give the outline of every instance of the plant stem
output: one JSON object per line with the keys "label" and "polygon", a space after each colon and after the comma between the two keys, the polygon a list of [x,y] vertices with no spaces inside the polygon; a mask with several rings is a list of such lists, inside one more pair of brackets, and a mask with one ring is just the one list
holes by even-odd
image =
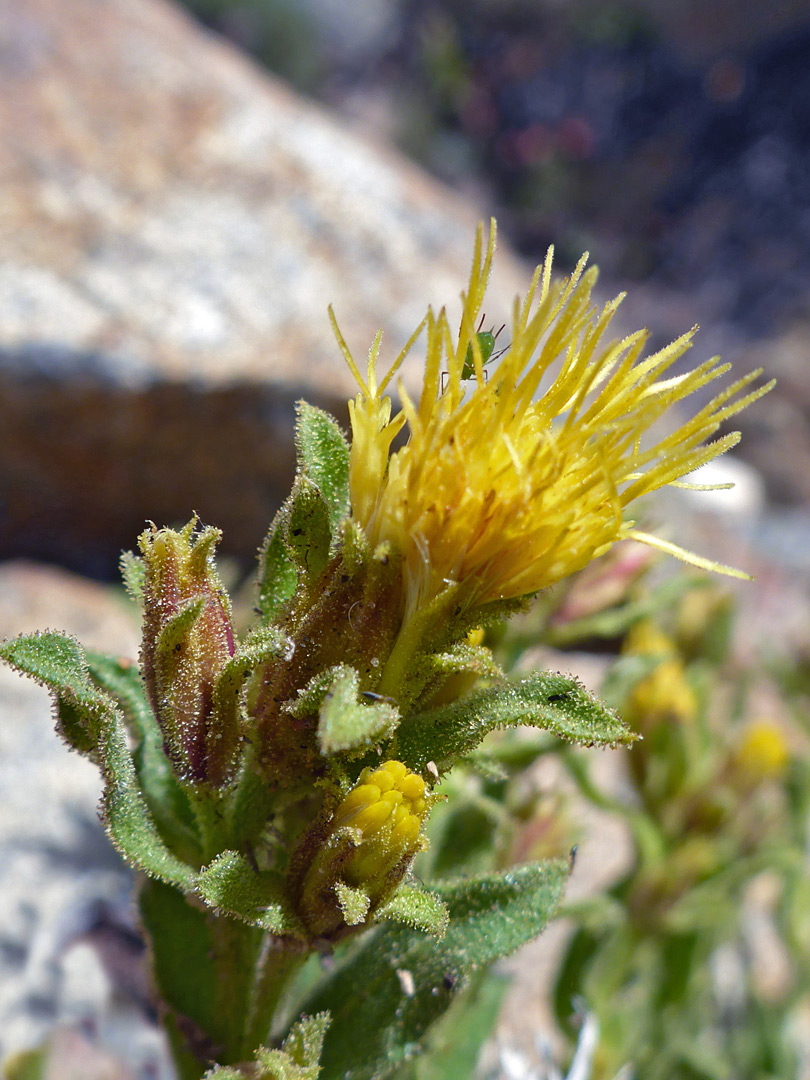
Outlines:
{"label": "plant stem", "polygon": [[269,1038],[275,1018],[294,977],[307,958],[306,952],[280,949],[269,935],[265,941],[260,957],[243,1039],[243,1056],[250,1055]]}

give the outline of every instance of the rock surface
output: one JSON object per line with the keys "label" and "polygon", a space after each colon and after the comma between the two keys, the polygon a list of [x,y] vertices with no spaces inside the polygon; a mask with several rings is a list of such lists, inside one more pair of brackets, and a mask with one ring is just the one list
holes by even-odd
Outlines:
{"label": "rock surface", "polygon": [[[476,216],[453,195],[390,150],[368,143],[314,105],[303,101],[162,0],[0,1],[0,427],[0,557],[31,554],[96,574],[112,574],[119,549],[130,546],[146,517],[165,523],[187,519],[193,510],[225,529],[227,551],[250,558],[290,481],[293,404],[300,396],[343,414],[351,383],[331,334],[325,307],[333,302],[347,339],[362,359],[378,326],[388,331],[383,356],[393,358],[430,303],[454,303],[466,277]],[[505,311],[526,275],[502,252],[492,316]]]}

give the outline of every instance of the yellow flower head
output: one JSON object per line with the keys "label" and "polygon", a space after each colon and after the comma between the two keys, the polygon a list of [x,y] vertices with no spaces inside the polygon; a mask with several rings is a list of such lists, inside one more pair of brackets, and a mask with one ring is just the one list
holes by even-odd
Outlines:
{"label": "yellow flower head", "polygon": [[[738,379],[673,431],[643,443],[653,424],[675,404],[724,373],[729,366],[712,359],[683,374],[667,375],[674,362],[690,347],[693,330],[650,357],[643,358],[646,330],[617,341],[605,337],[621,295],[599,310],[591,302],[597,269],[585,269],[585,256],[567,280],[551,281],[552,250],[535,273],[526,297],[515,301],[509,347],[485,369],[476,331],[494,250],[494,221],[485,247],[480,226],[458,335],[452,334],[445,311],[428,313],[380,383],[375,375],[381,335],[374,340],[364,379],[333,320],[338,342],[361,391],[349,405],[352,430],[350,490],[353,515],[374,546],[387,543],[404,557],[406,609],[413,612],[450,586],[462,586],[467,602],[477,604],[529,594],[572,574],[624,537],[635,537],[696,564],[742,576],[635,529],[625,510],[632,501],[681,477],[737,443],[738,432],[704,445],[722,422],[765,393],[769,386],[741,395],[759,372]],[[391,418],[391,400],[383,393],[423,329],[428,337],[424,384],[417,403],[398,382],[402,410]],[[475,380],[461,379],[468,348],[472,350]],[[392,441],[407,423],[408,443],[392,453]]]}
{"label": "yellow flower head", "polygon": [[790,751],[783,733],[778,725],[767,721],[760,721],[750,725],[734,750],[734,762],[741,773],[747,778],[755,781],[779,779],[784,775],[790,760]]}

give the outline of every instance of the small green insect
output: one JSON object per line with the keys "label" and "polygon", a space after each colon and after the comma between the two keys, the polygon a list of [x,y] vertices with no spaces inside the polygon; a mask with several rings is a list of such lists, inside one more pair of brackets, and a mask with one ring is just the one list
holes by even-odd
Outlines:
{"label": "small green insect", "polygon": [[[505,350],[494,352],[496,342],[498,337],[505,327],[505,323],[494,333],[494,327],[487,331],[480,330],[483,323],[484,316],[482,316],[476,336],[480,352],[484,379],[485,382],[487,378],[486,366],[493,360],[498,358]],[[472,342],[467,348],[460,375],[460,381],[467,381],[476,377],[475,364]],[[446,386],[447,372],[442,372],[442,391]]]}
{"label": "small green insect", "polygon": [[[497,332],[493,333],[494,327],[488,331],[482,331],[480,327],[483,323],[483,317],[476,335],[481,356],[482,368],[486,368],[487,364],[502,353],[493,355],[497,338],[504,328],[504,323]],[[475,367],[472,342],[467,348],[460,377],[462,381],[472,379],[475,375]]]}

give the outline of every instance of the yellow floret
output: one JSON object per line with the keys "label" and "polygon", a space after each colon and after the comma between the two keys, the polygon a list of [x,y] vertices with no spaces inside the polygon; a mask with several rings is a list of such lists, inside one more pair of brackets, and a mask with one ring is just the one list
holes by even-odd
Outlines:
{"label": "yellow floret", "polygon": [[[660,418],[729,369],[715,358],[673,375],[673,366],[691,346],[693,330],[651,356],[644,356],[647,330],[610,341],[607,332],[622,296],[599,308],[592,303],[597,270],[585,268],[585,255],[567,280],[552,280],[552,251],[537,269],[525,299],[514,302],[509,345],[490,366],[485,380],[476,331],[492,262],[495,238],[494,221],[486,246],[480,227],[459,329],[452,328],[445,311],[429,312],[381,381],[376,370],[381,338],[375,340],[364,376],[332,319],[339,345],[360,389],[349,405],[352,433],[350,484],[352,515],[374,548],[385,543],[402,556],[406,618],[450,588],[469,606],[533,593],[573,573],[623,538],[633,537],[697,565],[737,576],[747,576],[680,549],[668,541],[637,530],[627,508],[642,495],[673,483],[734,445],[740,436],[732,432],[708,442],[722,424],[768,390],[749,388],[759,371],[734,381],[667,434],[656,434]],[[399,382],[400,412],[392,418],[392,401],[384,392],[422,331],[427,337],[423,389],[416,401]],[[471,348],[476,376],[472,383],[462,376]],[[407,427],[408,440],[396,450],[393,441]]]}
{"label": "yellow floret", "polygon": [[403,778],[400,784],[400,790],[405,797],[413,801],[419,799],[424,795],[425,785],[421,777],[413,773]]}

